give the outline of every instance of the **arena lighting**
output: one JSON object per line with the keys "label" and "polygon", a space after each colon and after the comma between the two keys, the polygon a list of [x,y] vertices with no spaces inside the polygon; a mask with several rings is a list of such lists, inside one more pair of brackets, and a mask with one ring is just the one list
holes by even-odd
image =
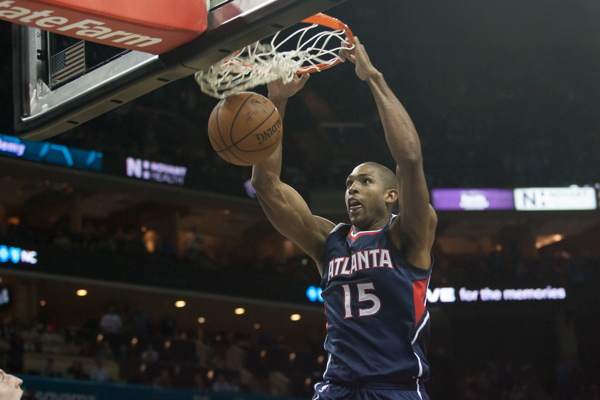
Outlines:
{"label": "arena lighting", "polygon": [[198,323],[203,324],[207,321],[206,320],[204,317],[199,317],[198,319]]}
{"label": "arena lighting", "polygon": [[182,308],[186,306],[186,302],[182,300],[180,300],[175,302],[175,306],[178,308]]}
{"label": "arena lighting", "polygon": [[43,307],[46,305],[46,301],[45,300],[41,300],[40,302],[40,306]]}
{"label": "arena lighting", "polygon": [[554,243],[558,242],[564,239],[564,235],[556,234],[554,235],[547,235],[537,236],[536,241],[536,248],[540,249],[541,248],[551,244]]}
{"label": "arena lighting", "polygon": [[243,308],[238,308],[234,310],[234,313],[237,315],[241,315],[245,313],[245,309]]}
{"label": "arena lighting", "polygon": [[253,326],[253,328],[257,330],[260,329],[260,325],[259,323],[255,323]]}
{"label": "arena lighting", "polygon": [[77,290],[76,294],[78,295],[76,296],[82,297],[86,296],[88,294],[87,290],[83,289],[78,289],[80,290]]}
{"label": "arena lighting", "polygon": [[472,290],[462,287],[458,290],[458,297],[456,297],[456,289],[449,287],[436,288],[427,290],[427,301],[430,303],[478,302],[480,301],[484,302],[513,301],[554,300],[563,300],[567,297],[565,288],[554,288],[548,285],[544,288],[506,289],[491,289],[488,287],[478,290]]}
{"label": "arena lighting", "polygon": [[291,320],[293,321],[297,321],[301,319],[301,316],[298,314],[292,314],[290,317]]}

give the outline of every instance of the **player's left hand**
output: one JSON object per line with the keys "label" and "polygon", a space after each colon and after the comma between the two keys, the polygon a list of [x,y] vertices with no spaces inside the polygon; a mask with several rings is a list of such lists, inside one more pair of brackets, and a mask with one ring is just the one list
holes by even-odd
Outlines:
{"label": "player's left hand", "polygon": [[294,95],[303,88],[310,76],[309,74],[304,74],[300,76],[295,75],[293,79],[290,83],[286,84],[283,83],[282,78],[267,84],[270,99],[277,98],[288,98]]}
{"label": "player's left hand", "polygon": [[356,65],[356,73],[359,78],[364,81],[378,74],[378,70],[373,66],[367,53],[364,46],[361,43],[358,37],[355,37],[354,45],[353,49],[348,42],[344,41],[342,44],[343,49],[341,49],[339,57],[343,63],[348,60]]}

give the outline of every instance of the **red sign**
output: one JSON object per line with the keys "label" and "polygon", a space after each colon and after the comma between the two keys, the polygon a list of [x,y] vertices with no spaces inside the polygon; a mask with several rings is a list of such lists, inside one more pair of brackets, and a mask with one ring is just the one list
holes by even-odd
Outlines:
{"label": "red sign", "polygon": [[0,19],[64,35],[111,46],[157,54],[161,54],[188,42],[202,34],[207,28],[207,17],[206,2],[201,0],[88,0],[84,2],[80,0],[0,0]]}

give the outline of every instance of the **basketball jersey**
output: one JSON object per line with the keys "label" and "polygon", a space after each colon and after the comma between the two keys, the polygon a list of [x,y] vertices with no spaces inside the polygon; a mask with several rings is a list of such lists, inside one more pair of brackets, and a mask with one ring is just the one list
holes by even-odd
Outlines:
{"label": "basketball jersey", "polygon": [[327,238],[323,265],[322,292],[327,320],[327,335],[325,347],[329,354],[324,381],[351,385],[401,385],[413,389],[422,389],[422,382],[428,378],[429,366],[425,356],[429,337],[429,314],[426,309],[426,294],[432,267],[427,270],[420,269],[410,264],[401,252],[392,242],[389,229],[393,217],[389,224],[380,231],[364,231],[353,234],[351,225],[338,224]]}

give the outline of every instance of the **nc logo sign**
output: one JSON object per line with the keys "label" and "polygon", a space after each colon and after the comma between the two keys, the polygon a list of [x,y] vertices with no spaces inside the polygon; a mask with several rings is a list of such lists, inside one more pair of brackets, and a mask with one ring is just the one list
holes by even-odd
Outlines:
{"label": "nc logo sign", "polygon": [[38,260],[37,259],[37,252],[33,251],[29,251],[14,247],[9,248],[4,245],[0,245],[0,262],[5,263],[9,261],[15,264],[20,262],[32,264],[36,264]]}

